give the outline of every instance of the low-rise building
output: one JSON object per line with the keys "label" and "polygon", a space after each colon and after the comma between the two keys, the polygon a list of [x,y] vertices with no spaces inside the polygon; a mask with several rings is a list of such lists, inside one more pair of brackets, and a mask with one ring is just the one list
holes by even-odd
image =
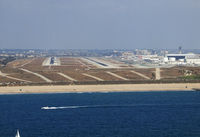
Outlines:
{"label": "low-rise building", "polygon": [[196,64],[200,64],[200,59],[199,55],[191,53],[187,54],[166,54],[166,55],[163,60],[163,62],[165,62],[166,64],[170,64],[185,65]]}
{"label": "low-rise building", "polygon": [[200,64],[200,58],[198,57],[194,57],[196,58],[187,58],[186,61],[187,64]]}

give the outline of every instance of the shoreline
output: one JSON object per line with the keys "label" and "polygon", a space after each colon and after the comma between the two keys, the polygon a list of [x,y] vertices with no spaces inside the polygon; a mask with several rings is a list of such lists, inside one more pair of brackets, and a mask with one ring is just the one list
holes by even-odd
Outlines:
{"label": "shoreline", "polygon": [[0,87],[0,94],[15,94],[34,93],[92,93],[103,92],[101,93],[110,92],[134,92],[147,91],[145,92],[152,91],[190,91],[194,89],[194,88],[199,89],[200,89],[200,83],[169,83],[165,84],[166,83],[162,84],[119,84],[99,85],[56,85],[36,86],[14,86]]}

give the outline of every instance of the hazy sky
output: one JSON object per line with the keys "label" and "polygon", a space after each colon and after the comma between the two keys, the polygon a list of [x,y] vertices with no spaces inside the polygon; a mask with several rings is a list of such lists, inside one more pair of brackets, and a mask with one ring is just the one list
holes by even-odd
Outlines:
{"label": "hazy sky", "polygon": [[49,48],[72,49],[116,49],[153,48],[176,48],[181,45],[184,48],[196,48],[200,49],[200,0],[0,0],[0,48]]}

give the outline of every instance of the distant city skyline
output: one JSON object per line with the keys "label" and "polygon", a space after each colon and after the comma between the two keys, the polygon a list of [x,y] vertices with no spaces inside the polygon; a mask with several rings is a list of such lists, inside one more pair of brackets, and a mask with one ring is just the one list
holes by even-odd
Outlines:
{"label": "distant city skyline", "polygon": [[17,49],[137,49],[177,49],[180,45],[184,49],[200,49],[200,1],[198,0],[72,0],[16,0],[0,0],[0,48]]}

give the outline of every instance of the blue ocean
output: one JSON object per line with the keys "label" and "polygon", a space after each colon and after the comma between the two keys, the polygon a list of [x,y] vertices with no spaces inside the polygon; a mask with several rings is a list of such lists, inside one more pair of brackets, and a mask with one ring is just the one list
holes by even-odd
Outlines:
{"label": "blue ocean", "polygon": [[[42,94],[29,94],[7,95],[0,95],[0,137],[14,137],[18,128],[21,137],[200,137],[200,92],[190,91],[184,91],[180,92],[176,91],[167,92],[163,91],[161,92],[130,92],[108,93],[74,93]],[[40,108],[45,107],[45,110]]]}

